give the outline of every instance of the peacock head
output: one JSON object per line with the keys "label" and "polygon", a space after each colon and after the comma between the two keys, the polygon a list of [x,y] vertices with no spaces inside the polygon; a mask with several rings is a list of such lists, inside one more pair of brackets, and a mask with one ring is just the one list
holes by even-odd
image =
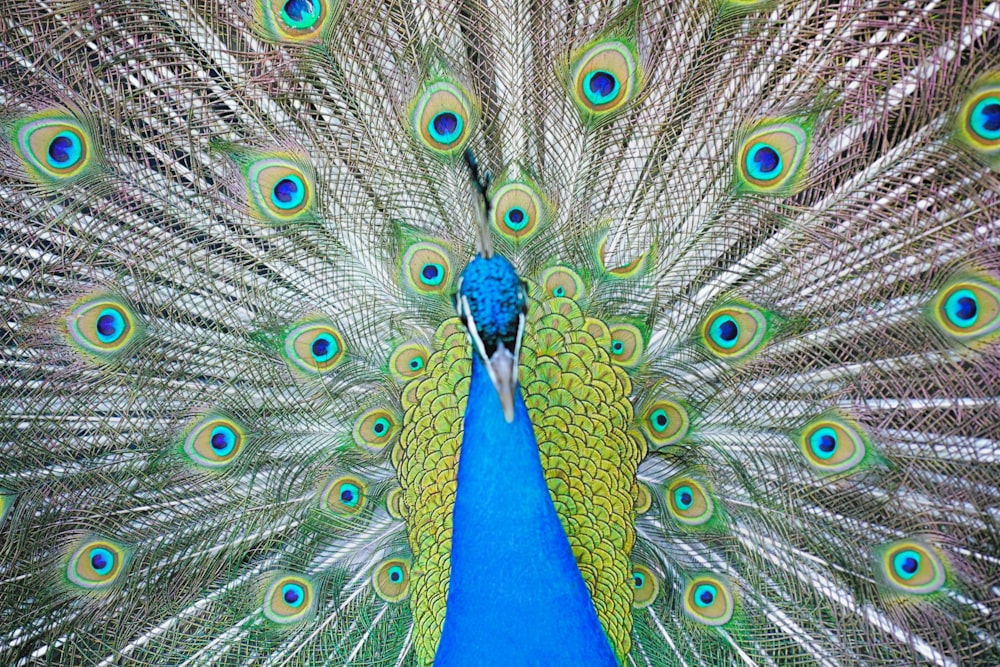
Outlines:
{"label": "peacock head", "polygon": [[506,421],[512,423],[514,414],[514,398],[518,380],[517,369],[528,303],[525,286],[508,260],[499,255],[480,252],[469,263],[459,280],[454,300],[456,309],[466,327],[473,346],[473,350],[485,367],[498,394]]}

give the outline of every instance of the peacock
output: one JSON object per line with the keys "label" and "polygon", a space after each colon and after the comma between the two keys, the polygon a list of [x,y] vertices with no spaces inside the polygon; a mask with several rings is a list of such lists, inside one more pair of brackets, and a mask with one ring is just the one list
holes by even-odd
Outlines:
{"label": "peacock", "polygon": [[917,665],[997,667],[1000,654],[1000,3],[983,0],[555,0],[48,0],[4,3],[0,18],[0,536],[0,664],[7,666],[665,666]]}

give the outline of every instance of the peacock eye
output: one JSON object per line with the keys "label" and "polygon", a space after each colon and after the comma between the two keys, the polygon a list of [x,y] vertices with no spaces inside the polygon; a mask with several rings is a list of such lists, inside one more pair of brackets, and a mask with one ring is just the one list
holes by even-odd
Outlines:
{"label": "peacock eye", "polygon": [[405,269],[406,284],[417,293],[423,295],[444,294],[449,286],[451,277],[451,264],[444,250],[435,244],[423,242],[412,245],[407,251],[404,256],[403,262]]}
{"label": "peacock eye", "polygon": [[987,279],[970,278],[951,283],[939,292],[934,301],[934,319],[942,331],[959,340],[968,342],[987,338],[1000,331],[1000,286]]}
{"label": "peacock eye", "polygon": [[658,594],[658,582],[656,577],[648,567],[640,564],[633,564],[632,569],[633,597],[633,608],[644,608],[650,606],[655,600]]}
{"label": "peacock eye", "polygon": [[31,173],[38,181],[53,184],[81,174],[91,162],[91,142],[88,134],[80,123],[71,118],[44,114],[31,117],[18,124],[16,135],[16,148],[22,160]]}
{"label": "peacock eye", "polygon": [[282,625],[297,622],[305,619],[312,613],[314,602],[314,587],[311,581],[304,577],[292,575],[284,575],[276,578],[269,585],[265,593],[263,611],[265,616],[271,621]]}
{"label": "peacock eye", "polygon": [[646,409],[642,418],[641,427],[644,433],[654,445],[665,446],[673,444],[681,440],[687,435],[690,425],[687,409],[677,402],[663,399],[655,402]]}
{"label": "peacock eye", "polygon": [[114,583],[123,570],[125,563],[126,555],[123,548],[107,540],[95,540],[84,544],[77,548],[70,557],[67,570],[67,575],[70,581],[81,588],[95,590],[105,588]]}
{"label": "peacock eye", "polygon": [[189,431],[183,442],[183,449],[193,462],[209,468],[220,468],[226,466],[240,455],[245,441],[245,431],[232,420],[222,417],[208,417],[196,423]]}
{"label": "peacock eye", "polygon": [[738,179],[743,189],[764,194],[792,194],[801,184],[807,153],[809,136],[805,128],[792,122],[769,122],[757,127],[741,144],[738,154]]}
{"label": "peacock eye", "polygon": [[467,95],[461,88],[449,82],[439,80],[429,85],[414,104],[411,113],[411,119],[416,135],[426,147],[435,152],[444,155],[455,155],[463,149],[468,138],[473,117],[471,104]]}
{"label": "peacock eye", "polygon": [[638,70],[634,53],[629,45],[620,41],[608,41],[593,45],[578,57],[572,69],[572,75],[574,98],[584,116],[602,116],[618,110],[634,96],[638,86]]}
{"label": "peacock eye", "polygon": [[535,234],[541,228],[543,207],[540,198],[533,189],[523,183],[510,183],[498,189],[493,197],[493,208],[491,213],[493,225],[501,235],[512,241],[523,241]]}
{"label": "peacock eye", "polygon": [[638,497],[635,502],[634,511],[637,515],[642,514],[649,510],[652,505],[652,494],[649,488],[645,483],[637,482]]}
{"label": "peacock eye", "polygon": [[714,506],[711,498],[702,484],[689,477],[682,477],[674,480],[667,486],[666,491],[667,503],[670,514],[679,522],[685,525],[692,526],[702,525],[709,521],[713,514]]}
{"label": "peacock eye", "polygon": [[997,166],[996,161],[1000,155],[1000,85],[993,74],[993,79],[977,87],[967,96],[960,109],[957,121],[957,137],[961,141]]}
{"label": "peacock eye", "polygon": [[120,302],[104,295],[80,300],[71,310],[66,320],[67,332],[72,342],[80,351],[94,355],[99,358],[107,359],[122,351],[135,336],[138,330],[136,320],[130,309]]}
{"label": "peacock eye", "polygon": [[810,423],[803,431],[800,437],[800,446],[808,462],[820,472],[844,472],[852,469],[864,459],[866,452],[866,444],[858,428],[840,419],[824,418]]}
{"label": "peacock eye", "polygon": [[638,328],[629,324],[617,324],[609,328],[611,339],[609,348],[612,362],[623,367],[633,367],[639,363],[642,357],[644,346],[642,334]]}
{"label": "peacock eye", "polygon": [[308,374],[321,374],[329,372],[344,360],[346,350],[343,338],[337,330],[326,324],[313,322],[300,324],[289,331],[285,338],[284,353],[289,362],[298,370]]}
{"label": "peacock eye", "polygon": [[362,413],[355,422],[353,433],[355,443],[360,447],[373,451],[380,451],[398,434],[399,420],[396,415],[384,408],[376,407]]}
{"label": "peacock eye", "polygon": [[425,346],[419,343],[412,342],[402,344],[395,349],[390,357],[389,366],[390,372],[398,379],[405,382],[424,374],[427,361],[430,356],[430,350]]}
{"label": "peacock eye", "polygon": [[406,598],[409,593],[409,561],[399,558],[391,558],[379,564],[375,569],[373,576],[373,585],[377,594],[384,600],[391,602],[397,602]]}
{"label": "peacock eye", "polygon": [[892,588],[900,592],[921,595],[928,594],[936,591],[944,585],[946,578],[946,572],[941,560],[931,548],[916,540],[906,539],[876,548],[876,553],[879,557],[877,561],[883,579]]}
{"label": "peacock eye", "polygon": [[251,208],[257,217],[266,222],[279,223],[295,222],[308,216],[311,211],[313,184],[303,169],[291,161],[281,158],[271,157],[255,161],[245,170],[249,186]]}
{"label": "peacock eye", "polygon": [[710,352],[723,359],[729,361],[743,358],[758,350],[767,337],[767,319],[761,311],[737,305],[732,305],[717,309],[708,316],[701,327],[702,338]]}
{"label": "peacock eye", "polygon": [[341,4],[338,0],[257,0],[262,3],[264,26],[272,39],[282,42],[309,42],[318,40],[332,23]]}
{"label": "peacock eye", "polygon": [[995,94],[990,94],[977,101],[973,107],[969,119],[970,130],[983,139],[990,142],[1000,140],[1000,98]]}
{"label": "peacock eye", "polygon": [[579,301],[585,297],[585,290],[583,282],[577,273],[566,267],[556,266],[545,270],[541,276],[541,283],[543,291],[548,297],[567,298]]}
{"label": "peacock eye", "polygon": [[701,575],[689,581],[685,589],[684,598],[684,611],[689,617],[698,622],[706,625],[715,626],[723,625],[731,619],[734,609],[734,603],[731,591],[726,583],[720,578],[714,575]]}
{"label": "peacock eye", "polygon": [[319,0],[286,0],[281,7],[280,15],[285,25],[294,30],[308,30],[314,26],[319,22],[322,10]]}
{"label": "peacock eye", "polygon": [[340,515],[351,515],[359,513],[364,507],[367,487],[364,481],[357,477],[350,475],[346,475],[334,479],[328,483],[323,494],[325,509]]}

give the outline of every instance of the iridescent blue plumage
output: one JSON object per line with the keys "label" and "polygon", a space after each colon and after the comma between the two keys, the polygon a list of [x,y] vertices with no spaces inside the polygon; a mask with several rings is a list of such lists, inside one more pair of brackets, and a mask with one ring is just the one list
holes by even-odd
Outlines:
{"label": "iridescent blue plumage", "polygon": [[543,665],[550,666],[618,665],[601,625],[549,493],[542,469],[536,438],[516,380],[517,355],[523,331],[526,300],[523,285],[510,263],[500,256],[480,257],[473,259],[462,276],[456,301],[473,343],[472,374],[464,422],[452,532],[451,571],[445,622],[434,665]]}

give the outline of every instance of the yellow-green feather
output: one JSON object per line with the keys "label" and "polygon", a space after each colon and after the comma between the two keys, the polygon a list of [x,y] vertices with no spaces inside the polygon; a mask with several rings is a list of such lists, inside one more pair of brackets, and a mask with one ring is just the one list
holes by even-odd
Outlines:
{"label": "yellow-green feather", "polygon": [[[619,658],[624,659],[631,646],[632,569],[629,556],[635,539],[634,512],[640,493],[635,472],[646,451],[644,441],[633,429],[630,379],[622,368],[613,364],[607,348],[611,340],[595,339],[580,308],[570,299],[560,298],[530,305],[519,373],[522,393],[532,421],[549,490],[602,623]],[[410,603],[416,625],[415,642],[419,661],[432,662],[444,620],[450,567],[451,527],[464,411],[468,393],[471,355],[466,335],[458,320],[449,320],[438,329],[438,348],[428,361],[426,373],[404,392],[404,422],[401,437],[392,454],[402,489],[401,510],[407,524],[414,561]]]}

